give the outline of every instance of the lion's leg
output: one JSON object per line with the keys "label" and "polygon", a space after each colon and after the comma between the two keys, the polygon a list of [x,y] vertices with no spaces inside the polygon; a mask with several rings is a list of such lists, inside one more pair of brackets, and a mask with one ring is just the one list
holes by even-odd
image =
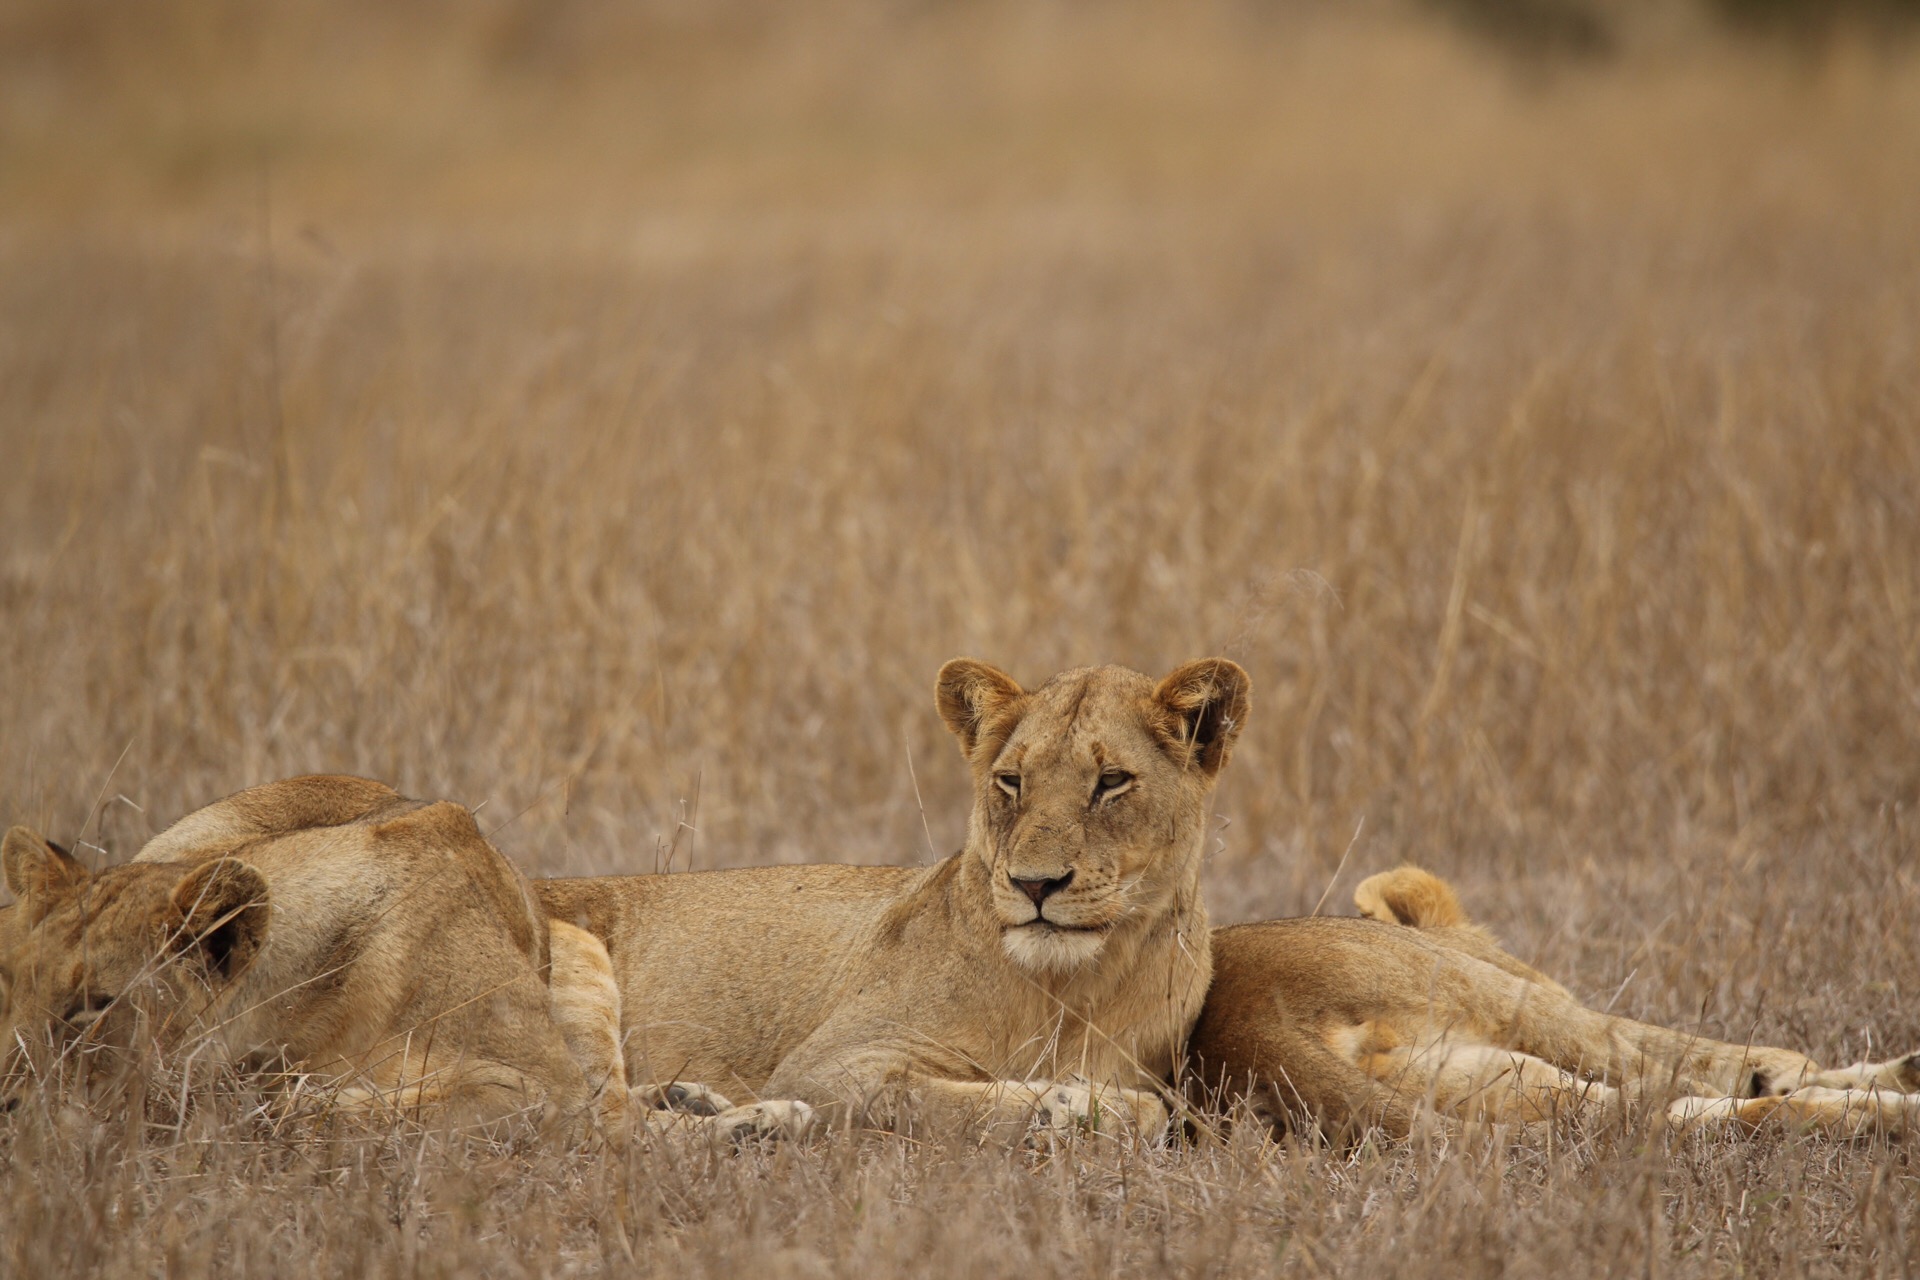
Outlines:
{"label": "lion's leg", "polygon": [[1487,1030],[1486,1040],[1545,1061],[1582,1078],[1600,1078],[1631,1096],[1671,1093],[1748,1097],[1788,1091],[1810,1080],[1820,1069],[1811,1059],[1791,1051],[1764,1046],[1734,1044],[1600,1013],[1585,1007],[1561,991],[1503,976],[1480,987],[1473,1020]]}
{"label": "lion's leg", "polygon": [[[1920,1055],[1827,1070],[1798,1052],[1768,1046],[1735,1044],[1596,1013],[1556,991],[1525,983],[1510,987],[1495,1004],[1493,987],[1507,983],[1481,985],[1475,1004],[1504,1014],[1492,1021],[1492,1042],[1526,1055],[1504,1096],[1517,1104],[1518,1115],[1562,1108],[1568,1101],[1614,1103],[1630,1097],[1662,1102],[1681,1094],[1668,1110],[1674,1123],[1731,1122],[1750,1130],[1769,1123],[1787,1123],[1842,1135],[1908,1132],[1920,1126]],[[1499,1068],[1498,1050],[1476,1051],[1462,1059],[1462,1083],[1473,1085],[1474,1072]],[[1447,1069],[1435,1069],[1436,1093],[1459,1095],[1458,1084],[1445,1084]],[[1615,1098],[1585,1082],[1597,1075],[1619,1092]]]}
{"label": "lion's leg", "polygon": [[608,1132],[617,1132],[626,1122],[628,1106],[627,1072],[622,1045],[620,993],[605,946],[596,936],[564,921],[549,921],[551,945],[550,1002],[553,1020],[569,1052],[585,1076],[597,1118]]}
{"label": "lion's leg", "polygon": [[1604,1060],[1608,1079],[1632,1093],[1672,1091],[1711,1097],[1756,1098],[1784,1096],[1810,1087],[1829,1091],[1872,1090],[1895,1093],[1920,1093],[1920,1054],[1828,1070],[1798,1051],[1769,1046],[1731,1043],[1594,1012],[1572,1001],[1533,989],[1516,1002],[1511,1028],[1515,1047],[1571,1069],[1590,1069]]}
{"label": "lion's leg", "polygon": [[726,1108],[715,1115],[691,1117],[695,1124],[720,1139],[736,1142],[752,1139],[802,1139],[812,1134],[819,1123],[819,1114],[806,1102],[790,1099],[770,1099]]}
{"label": "lion's leg", "polygon": [[1155,1092],[1077,1079],[962,1079],[941,1061],[930,1062],[920,1045],[902,1047],[869,1039],[864,1052],[848,1055],[837,1047],[864,1030],[827,1024],[785,1058],[761,1090],[765,1096],[805,1101],[835,1126],[865,1122],[892,1129],[920,1120],[941,1131],[969,1127],[1026,1133],[1030,1128],[1085,1129],[1104,1134],[1131,1134],[1158,1141],[1169,1127],[1168,1105]]}
{"label": "lion's leg", "polygon": [[1891,1061],[1857,1063],[1845,1068],[1821,1070],[1805,1083],[1810,1086],[1834,1090],[1861,1089],[1883,1090],[1898,1093],[1920,1093],[1920,1053],[1913,1053]]}
{"label": "lion's leg", "polygon": [[1668,1122],[1684,1127],[1730,1124],[1748,1133],[1773,1124],[1802,1129],[1813,1129],[1836,1137],[1901,1136],[1920,1130],[1920,1095],[1875,1089],[1835,1089],[1815,1086],[1799,1089],[1787,1094],[1756,1098],[1683,1098],[1668,1106]]}
{"label": "lion's leg", "polygon": [[681,1082],[651,1083],[629,1089],[621,1033],[621,998],[607,950],[595,935],[562,921],[550,921],[552,962],[550,985],[553,1020],[594,1093],[595,1114],[608,1132],[620,1132],[633,1113],[648,1127],[677,1126],[699,1128],[734,1142],[752,1137],[802,1138],[812,1130],[816,1115],[805,1102],[772,1100],[739,1106],[707,1086]]}
{"label": "lion's leg", "polygon": [[447,1057],[439,1059],[413,1059],[396,1069],[365,1075],[336,1091],[331,1101],[335,1114],[366,1121],[412,1120],[449,1122],[456,1127],[489,1124],[523,1114],[544,1123],[549,1120],[546,1091],[517,1068],[493,1060]]}
{"label": "lion's leg", "polygon": [[[1366,1130],[1376,1128],[1395,1138],[1407,1137],[1418,1127],[1425,1090],[1402,1071],[1384,1071],[1388,1079],[1377,1079],[1310,1032],[1286,1018],[1249,1019],[1235,1028],[1233,1052],[1240,1077],[1223,1079],[1203,1056],[1193,1062],[1194,1081],[1203,1101],[1229,1104],[1244,1095],[1251,1109],[1276,1135],[1307,1125],[1338,1145],[1354,1141]],[[1212,1090],[1225,1095],[1216,1099],[1204,1096]]]}
{"label": "lion's leg", "polygon": [[[1404,1089],[1409,1083],[1422,1090],[1438,1111],[1460,1119],[1531,1124],[1588,1111],[1617,1109],[1620,1099],[1618,1090],[1528,1054],[1484,1044],[1440,1040],[1406,1055],[1398,1066],[1402,1077],[1393,1083]],[[1396,1065],[1391,1055],[1367,1064],[1391,1078]]]}
{"label": "lion's leg", "polygon": [[1061,1131],[1082,1129],[1107,1135],[1130,1134],[1155,1143],[1164,1137],[1170,1119],[1166,1104],[1154,1093],[1111,1085],[1038,1080],[986,1082],[920,1078],[908,1082],[916,1110],[937,1124],[1032,1128]]}
{"label": "lion's leg", "polygon": [[[1677,1092],[1707,1096],[1681,1098],[1676,1114],[1732,1112],[1709,1106],[1717,1099],[1795,1098],[1787,1112],[1813,1120],[1828,1119],[1847,1127],[1880,1103],[1862,1109],[1858,1092],[1920,1093],[1920,1054],[1827,1070],[1799,1052],[1771,1047],[1729,1043],[1598,1013],[1579,1004],[1564,988],[1505,953],[1490,934],[1469,922],[1449,884],[1416,867],[1404,867],[1368,878],[1354,893],[1363,916],[1417,928],[1424,936],[1504,971],[1506,980],[1469,980],[1467,998],[1445,1012],[1460,1023],[1498,1030],[1497,1041],[1580,1079],[1599,1071],[1629,1095]],[[1488,1024],[1483,1014],[1505,1010],[1505,1020]],[[1746,1109],[1749,1116],[1772,1115],[1773,1111],[1758,1105]]]}
{"label": "lion's leg", "polygon": [[460,1125],[483,1124],[538,1111],[542,1124],[578,1119],[595,1097],[555,1014],[566,1012],[577,1019],[576,1034],[591,1025],[584,1012],[594,1006],[591,982],[564,983],[558,995],[529,970],[448,1008],[434,992],[396,1022],[407,1028],[352,1056],[321,1066],[319,1074],[345,1080],[335,1096],[336,1107],[369,1115],[382,1112]]}

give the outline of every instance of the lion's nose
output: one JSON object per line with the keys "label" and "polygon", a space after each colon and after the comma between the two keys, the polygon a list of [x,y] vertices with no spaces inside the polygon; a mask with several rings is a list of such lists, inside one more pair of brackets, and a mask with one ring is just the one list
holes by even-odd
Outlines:
{"label": "lion's nose", "polygon": [[1028,896],[1038,908],[1044,903],[1045,899],[1066,886],[1074,876],[1070,870],[1066,875],[1050,879],[1021,879],[1009,875],[1011,882]]}

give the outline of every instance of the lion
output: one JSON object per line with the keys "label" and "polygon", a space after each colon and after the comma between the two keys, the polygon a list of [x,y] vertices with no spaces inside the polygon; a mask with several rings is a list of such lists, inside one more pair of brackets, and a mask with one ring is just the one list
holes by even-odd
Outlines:
{"label": "lion", "polygon": [[1831,1070],[1790,1049],[1726,1043],[1602,1013],[1582,1006],[1563,987],[1506,953],[1489,932],[1467,919],[1450,885],[1418,867],[1404,867],[1366,879],[1354,894],[1364,918],[1304,918],[1227,926],[1213,932],[1214,980],[1189,1042],[1187,1076],[1192,1093],[1248,1101],[1254,1114],[1277,1131],[1305,1126],[1341,1141],[1374,1127],[1404,1137],[1431,1118],[1534,1123],[1557,1116],[1673,1099],[1663,1113],[1669,1123],[1728,1122],[1748,1130],[1779,1119],[1845,1136],[1911,1129],[1920,1119],[1920,1054]]}
{"label": "lion", "polygon": [[[332,1086],[334,1109],[349,1115],[433,1113],[453,1124],[489,1124],[524,1112],[543,1120],[579,1115],[596,1102],[617,1120],[626,1095],[589,1080],[578,1063],[607,1060],[594,1041],[593,972],[598,943],[539,910],[524,876],[482,837],[470,812],[457,804],[411,801],[380,783],[352,777],[304,777],[251,788],[194,812],[157,836],[129,863],[94,872],[23,826],[4,838],[4,878],[18,901],[0,910],[0,1036],[15,1083],[35,1068],[27,1047],[119,1060],[149,1045],[175,1049],[204,1043],[231,1064]],[[550,1006],[549,965],[568,977],[565,997]],[[578,1044],[567,1033],[573,1023],[585,1028]]]}
{"label": "lion", "polygon": [[[1065,671],[1030,692],[995,667],[966,658],[946,663],[935,682],[939,710],[972,769],[973,805],[964,847],[929,868],[818,865],[532,882],[548,915],[581,926],[606,946],[619,989],[625,1071],[655,1104],[720,1110],[722,1126],[794,1130],[799,1113],[837,1124],[1072,1128],[1158,1139],[1168,1125],[1166,1087],[1211,978],[1208,920],[1198,887],[1213,790],[1247,716],[1250,680],[1237,664],[1215,657],[1184,665],[1159,681],[1116,665]],[[757,1100],[741,1109],[726,1100],[738,1093]]]}

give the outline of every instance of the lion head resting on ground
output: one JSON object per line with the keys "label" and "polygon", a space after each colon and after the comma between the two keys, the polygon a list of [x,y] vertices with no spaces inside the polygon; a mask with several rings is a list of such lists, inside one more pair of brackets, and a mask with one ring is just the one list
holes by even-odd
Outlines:
{"label": "lion head resting on ground", "polygon": [[1117,666],[1068,671],[1029,692],[995,668],[964,658],[945,665],[937,681],[938,706],[972,768],[974,802],[964,849],[927,869],[830,865],[534,882],[550,916],[579,924],[606,943],[621,993],[627,1071],[636,1084],[687,1081],[893,1121],[903,1093],[920,1117],[1078,1124],[1158,1132],[1167,1115],[1153,1089],[1169,1077],[1210,979],[1209,937],[1198,885],[1211,794],[1247,713],[1248,679],[1237,665],[1219,658],[1195,662],[1158,681]]}
{"label": "lion head resting on ground", "polygon": [[591,1092],[550,1012],[546,974],[555,942],[522,877],[481,835],[467,810],[455,804],[422,804],[364,779],[316,776],[251,788],[194,813],[154,839],[132,863],[93,872],[23,827],[5,836],[3,870],[17,903],[0,910],[0,1026],[15,1081],[57,1062],[128,1063],[149,1046],[176,1049],[204,1041],[228,1061],[324,1078],[340,1085],[335,1101],[353,1109],[442,1105],[457,1118],[492,1119],[532,1107],[579,1108]]}

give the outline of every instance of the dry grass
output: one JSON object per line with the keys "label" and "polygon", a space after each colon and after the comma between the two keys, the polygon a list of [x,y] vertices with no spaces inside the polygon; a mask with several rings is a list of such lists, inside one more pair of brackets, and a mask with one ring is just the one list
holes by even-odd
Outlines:
{"label": "dry grass", "polygon": [[[811,859],[924,860],[956,844],[965,783],[929,697],[938,661],[971,652],[1028,677],[1099,659],[1153,669],[1224,651],[1255,674],[1256,714],[1224,787],[1210,899],[1222,920],[1308,911],[1354,844],[1332,904],[1366,871],[1414,858],[1446,874],[1517,950],[1619,1012],[1845,1059],[1920,1043],[1920,749],[1920,62],[1839,42],[1808,61],[1652,26],[1608,63],[1527,72],[1385,10],[1009,5],[656,6],[14,2],[0,20],[0,813],[119,860],[154,826],[237,786],[306,770],[354,770],[472,803],[529,868],[576,873]],[[1908,1151],[1791,1140],[1675,1143],[1640,1128],[1432,1151],[1225,1149],[1133,1154],[1088,1144],[1049,1162],[876,1139],[725,1159],[669,1143],[618,1159],[538,1147],[448,1147],[430,1136],[306,1145],[274,1137],[233,1088],[132,1122],[33,1107],[0,1128],[0,1271],[565,1275],[637,1265],[672,1274],[1812,1273],[1910,1275],[1920,1264],[1920,1184]]]}

